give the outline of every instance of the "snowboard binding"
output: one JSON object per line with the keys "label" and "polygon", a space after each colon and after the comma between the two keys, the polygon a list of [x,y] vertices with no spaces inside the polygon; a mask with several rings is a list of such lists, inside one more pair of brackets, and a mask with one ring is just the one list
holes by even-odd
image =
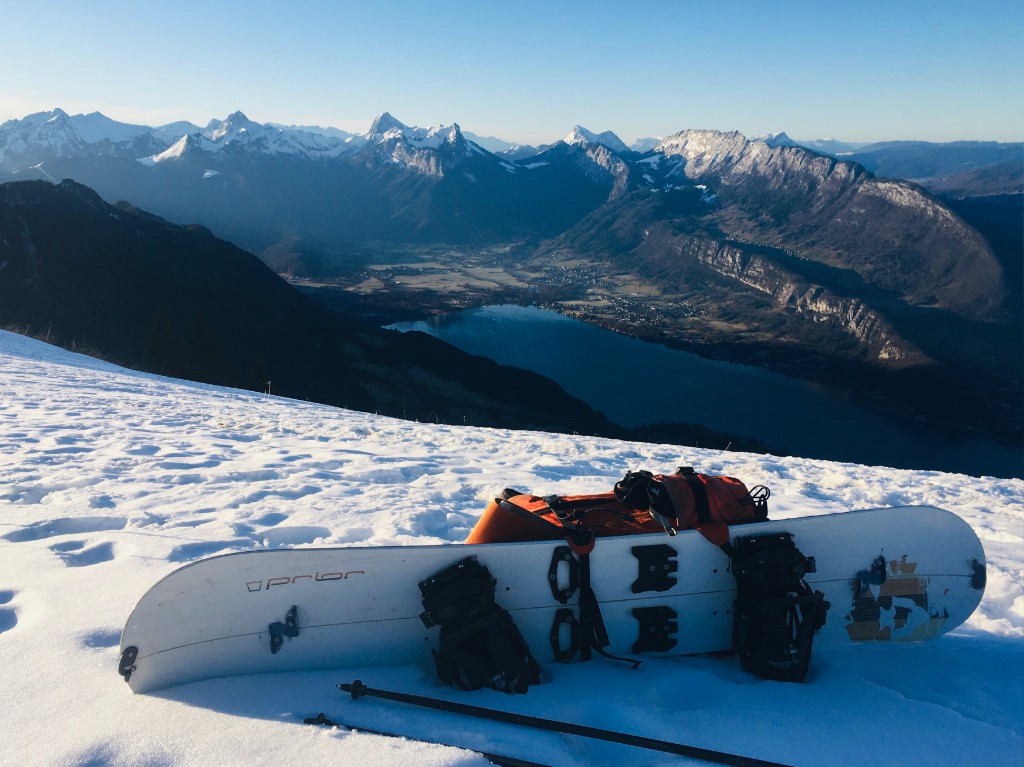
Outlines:
{"label": "snowboard binding", "polygon": [[813,591],[803,579],[805,574],[816,571],[815,558],[804,556],[796,547],[789,533],[740,538],[731,545],[732,570],[737,582],[737,597],[734,604],[733,643],[744,670],[764,679],[779,681],[803,682],[806,677],[810,660],[814,634],[825,625],[827,611],[830,606],[821,591]]}
{"label": "snowboard binding", "polygon": [[454,684],[464,690],[473,690],[487,687],[508,693],[525,693],[529,686],[539,681],[540,668],[510,615],[494,602],[495,580],[487,568],[474,557],[468,557],[419,583],[424,611],[420,617],[427,629],[439,624],[441,628],[439,649],[432,652],[439,679],[448,684]]}

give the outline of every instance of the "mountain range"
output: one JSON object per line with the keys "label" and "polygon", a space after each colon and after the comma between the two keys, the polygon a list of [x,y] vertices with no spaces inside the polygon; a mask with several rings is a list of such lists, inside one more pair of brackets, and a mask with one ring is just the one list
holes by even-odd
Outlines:
{"label": "mountain range", "polygon": [[141,370],[424,421],[621,434],[602,416],[543,377],[466,354],[425,334],[405,334],[342,320],[282,280],[254,256],[196,226],[177,226],[125,203],[110,205],[88,188],[69,180],[56,185],[37,181],[0,183],[0,325]]}
{"label": "mountain range", "polygon": [[[367,266],[419,248],[448,254],[444,269],[464,269],[467,253],[490,249],[503,254],[491,263],[517,285],[532,285],[555,308],[590,321],[706,354],[771,366],[830,384],[841,384],[880,402],[905,391],[897,409],[937,417],[952,394],[978,401],[988,428],[1018,433],[1022,410],[1014,394],[1021,379],[1019,190],[1012,168],[1022,144],[821,145],[816,152],[781,134],[754,140],[735,132],[689,130],[629,147],[611,132],[596,133],[577,126],[561,140],[542,147],[482,147],[457,125],[412,128],[385,112],[361,135],[325,128],[257,124],[238,111],[203,128],[184,122],[153,128],[55,110],[0,124],[0,179],[72,179],[92,187],[107,201],[124,200],[173,222],[196,223],[260,256],[274,271],[309,280],[351,285]],[[972,195],[969,202],[936,196],[918,184],[885,175],[897,172],[983,191],[986,177],[1008,195]],[[393,283],[373,299],[378,310],[401,292],[423,311],[454,305],[451,297],[410,292]],[[460,297],[455,305],[487,302],[506,293],[497,289]],[[914,381],[901,389],[890,380],[897,373]],[[921,397],[921,381],[927,382],[932,395]]]}

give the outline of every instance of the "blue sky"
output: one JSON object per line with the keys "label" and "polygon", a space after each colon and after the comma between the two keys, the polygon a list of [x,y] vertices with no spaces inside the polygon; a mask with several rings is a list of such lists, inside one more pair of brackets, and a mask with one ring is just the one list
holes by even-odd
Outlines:
{"label": "blue sky", "polygon": [[735,129],[749,135],[785,130],[795,138],[983,140],[1024,140],[1024,2],[873,2],[669,2],[505,2],[433,0],[418,2],[265,2],[258,0],[158,3],[105,0],[5,2],[0,17],[0,121],[59,106],[72,113],[98,111],[121,121],[159,124],[183,118],[201,124],[239,109],[257,121],[329,125],[361,133],[385,109],[408,124],[459,123],[466,130],[526,143],[550,142],[579,123],[594,131],[613,130],[626,140],[667,135],[686,128]]}

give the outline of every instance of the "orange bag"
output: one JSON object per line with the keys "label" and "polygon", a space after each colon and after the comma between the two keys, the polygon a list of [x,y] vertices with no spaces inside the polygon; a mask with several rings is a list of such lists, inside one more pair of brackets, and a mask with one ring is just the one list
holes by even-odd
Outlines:
{"label": "orange bag", "polygon": [[729,477],[699,474],[685,466],[672,475],[654,475],[646,471],[628,472],[611,493],[585,495],[541,497],[506,489],[501,497],[491,502],[465,542],[465,544],[565,539],[569,527],[579,527],[592,532],[597,537],[663,532],[673,534],[680,529],[698,529],[712,542],[721,545],[728,540],[728,526],[766,520],[769,489],[759,485],[750,492],[740,480]]}
{"label": "orange bag", "polygon": [[699,474],[690,467],[680,467],[675,474],[667,475],[653,475],[648,471],[630,472],[615,486],[615,496],[628,505],[647,509],[653,519],[657,520],[670,535],[681,529],[697,529],[717,546],[728,542],[728,526],[767,520],[769,489],[758,485],[751,492],[740,480],[730,477]]}
{"label": "orange bag", "polygon": [[506,489],[502,496],[492,501],[466,540],[467,544],[565,539],[568,531],[567,526],[574,523],[593,532],[597,537],[659,532],[664,529],[647,511],[629,507],[617,499],[613,493],[586,495],[540,497]]}

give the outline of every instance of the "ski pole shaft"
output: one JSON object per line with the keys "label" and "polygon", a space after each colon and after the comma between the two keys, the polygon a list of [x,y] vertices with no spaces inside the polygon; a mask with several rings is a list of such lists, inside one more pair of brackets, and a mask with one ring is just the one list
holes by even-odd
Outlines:
{"label": "ski pole shaft", "polygon": [[369,696],[464,715],[539,729],[612,742],[693,758],[734,767],[788,767],[779,763],[625,733],[570,723],[550,720],[421,696],[368,688],[359,679],[349,684],[340,684],[338,688],[350,693],[354,701],[363,696]]}

